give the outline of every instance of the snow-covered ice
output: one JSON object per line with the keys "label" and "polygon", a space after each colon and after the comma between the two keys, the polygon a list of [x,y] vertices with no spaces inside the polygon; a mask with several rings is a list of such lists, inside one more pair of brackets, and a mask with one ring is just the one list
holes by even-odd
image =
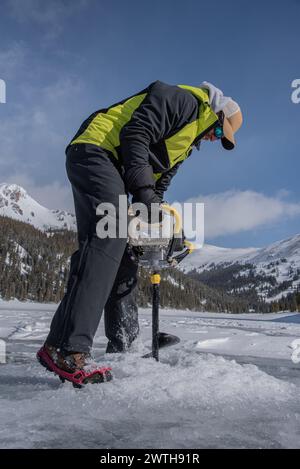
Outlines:
{"label": "snow-covered ice", "polygon": [[57,378],[43,369],[35,360],[35,354],[45,338],[55,305],[0,301],[0,337],[7,342],[7,364],[0,365],[0,448],[212,448],[244,447],[283,448],[300,447],[300,364],[292,363],[292,341],[300,337],[300,315],[287,313],[269,315],[249,314],[233,315],[164,310],[161,314],[161,330],[176,334],[182,339],[180,344],[161,351],[161,363],[139,357],[149,349],[151,341],[151,311],[143,308],[140,315],[141,337],[132,352],[122,355],[104,355],[106,342],[102,323],[95,339],[95,355],[98,361],[113,367],[114,381],[100,385],[90,385],[80,390],[74,389],[70,383],[61,384]]}

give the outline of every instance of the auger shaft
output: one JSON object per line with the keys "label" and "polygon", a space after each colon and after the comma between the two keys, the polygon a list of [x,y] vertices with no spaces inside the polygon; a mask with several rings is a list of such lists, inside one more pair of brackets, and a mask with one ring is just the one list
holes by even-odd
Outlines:
{"label": "auger shaft", "polygon": [[159,274],[157,273],[151,275],[152,291],[152,355],[156,361],[159,361],[159,312],[160,290],[160,282],[161,278]]}

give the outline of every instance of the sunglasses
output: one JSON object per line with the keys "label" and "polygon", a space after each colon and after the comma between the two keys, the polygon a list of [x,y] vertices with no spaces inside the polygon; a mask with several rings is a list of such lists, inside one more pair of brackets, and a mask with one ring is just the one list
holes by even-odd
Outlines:
{"label": "sunglasses", "polygon": [[214,128],[214,136],[219,139],[221,139],[224,135],[223,127],[224,121],[224,115],[223,111],[221,111],[217,113],[218,118],[218,122]]}
{"label": "sunglasses", "polygon": [[[223,125],[224,121],[224,115],[223,111],[219,111],[217,114],[218,117],[218,121],[213,129],[214,131],[214,136],[218,139],[220,139],[224,137]],[[202,135],[200,139],[198,136],[198,139],[193,144],[196,148],[198,151],[200,148],[201,143]]]}
{"label": "sunglasses", "polygon": [[223,127],[222,127],[218,125],[214,128],[214,135],[217,139],[221,139],[224,136]]}

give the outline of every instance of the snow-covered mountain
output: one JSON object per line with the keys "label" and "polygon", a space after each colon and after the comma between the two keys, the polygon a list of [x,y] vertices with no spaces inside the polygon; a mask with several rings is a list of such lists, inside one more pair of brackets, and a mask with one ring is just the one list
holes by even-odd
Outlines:
{"label": "snow-covered mountain", "polygon": [[41,230],[46,231],[52,229],[61,229],[76,230],[76,223],[75,216],[72,214],[63,210],[51,210],[41,205],[36,201],[21,187],[19,185],[2,183],[0,186],[0,215],[9,217],[32,225]]}
{"label": "snow-covered mountain", "polygon": [[[254,289],[259,297],[267,302],[276,301],[288,294],[300,290],[300,234],[291,238],[274,243],[264,248],[231,249],[208,245],[188,256],[180,266],[180,270],[186,274],[197,275],[197,279],[212,288],[219,288],[229,294],[248,294]],[[76,220],[74,215],[62,210],[51,210],[41,205],[36,201],[20,186],[13,184],[0,184],[0,214],[30,224],[39,229],[45,231],[60,229],[76,230]]]}
{"label": "snow-covered mountain", "polygon": [[183,261],[181,265],[182,269],[186,272],[196,269],[199,273],[207,269],[220,265],[228,265],[237,262],[246,262],[246,260],[255,256],[260,252],[260,248],[225,248],[207,244],[205,244],[202,249],[196,250]]}
{"label": "snow-covered mountain", "polygon": [[[200,250],[196,251],[192,254],[182,263],[181,268],[185,273],[195,271],[200,274],[209,271],[224,269],[234,265],[241,265],[241,270],[238,275],[245,277],[258,277],[261,279],[259,287],[257,290],[260,296],[264,297],[268,301],[279,299],[284,295],[291,293],[299,289],[300,283],[300,233],[288,239],[279,241],[263,248],[256,248],[238,249],[222,248],[210,245],[206,245]],[[270,289],[275,291],[279,286],[281,291],[273,295],[270,295]]]}
{"label": "snow-covered mountain", "polygon": [[259,265],[272,263],[286,259],[288,264],[300,267],[300,234],[290,238],[276,242],[264,248],[224,248],[206,244],[202,249],[197,250],[189,256],[182,264],[183,269],[187,272],[191,270],[195,269],[199,272],[216,266],[227,265],[238,263],[243,264],[250,263],[255,265]]}

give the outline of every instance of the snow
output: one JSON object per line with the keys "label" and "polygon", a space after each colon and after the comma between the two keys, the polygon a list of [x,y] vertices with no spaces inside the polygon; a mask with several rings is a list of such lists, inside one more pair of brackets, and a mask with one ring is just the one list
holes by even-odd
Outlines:
{"label": "snow", "polygon": [[226,338],[219,338],[202,341],[199,341],[196,346],[197,348],[202,349],[206,349],[210,348],[219,347],[217,346],[223,344],[228,341],[229,341],[230,338],[228,337],[224,337]]}
{"label": "snow", "polygon": [[190,255],[182,262],[181,267],[183,271],[188,272],[196,268],[198,272],[200,272],[209,266],[213,264],[218,265],[226,263],[243,262],[243,264],[247,260],[257,255],[261,248],[226,248],[205,244],[202,248],[195,251]]}
{"label": "snow", "polygon": [[[241,264],[250,263],[257,266],[264,272],[271,273],[265,269],[267,265],[273,262],[276,267],[281,270],[285,281],[288,272],[291,267],[297,269],[300,265],[300,233],[290,238],[272,244],[264,248],[224,248],[211,245],[205,244],[202,249],[197,250],[185,259],[181,265],[182,269],[187,272],[196,268],[199,273],[213,264],[220,265],[227,263],[232,264],[237,262]],[[276,264],[278,261],[278,267]]]}
{"label": "snow", "polygon": [[[273,287],[268,278],[266,282],[260,281],[259,285],[256,289],[258,294],[267,302],[276,301],[299,289],[300,281],[300,234],[272,244],[264,248],[223,248],[206,244],[199,250],[197,250],[189,256],[181,263],[179,268],[184,272],[187,273],[195,269],[199,273],[217,267],[224,267],[235,264],[244,266],[244,270],[240,270],[234,277],[246,277],[252,274],[276,278],[277,286],[285,282],[291,282],[291,285],[281,291],[282,292],[269,295]],[[250,282],[246,287],[242,287],[239,291],[245,291],[253,286]],[[252,268],[246,268],[245,264],[251,264]]]}
{"label": "snow", "polygon": [[[30,270],[31,272],[32,268],[27,262],[23,262],[23,260],[26,260],[29,255],[27,251],[20,245],[14,241],[11,244],[15,246],[14,252],[17,253],[20,261],[18,266],[21,274],[26,275]],[[5,264],[9,266],[14,264],[14,260],[10,258],[12,257],[11,256],[9,252],[6,252]]]}
{"label": "snow", "polygon": [[36,201],[21,187],[15,184],[10,184],[2,183],[0,186],[0,215],[15,219],[23,222],[28,223],[41,230],[58,229],[64,229],[75,230],[76,228],[75,216],[72,214],[62,210],[51,210],[43,206]]}
{"label": "snow", "polygon": [[114,381],[100,385],[92,385],[80,390],[74,389],[70,383],[62,385],[57,378],[43,369],[35,360],[35,354],[46,336],[55,305],[0,301],[0,337],[7,341],[7,364],[0,365],[0,448],[224,448],[232,447],[247,448],[283,448],[300,447],[300,394],[300,366],[291,361],[292,341],[300,337],[300,315],[287,313],[267,315],[251,314],[233,315],[164,310],[161,315],[161,330],[179,335],[182,343],[160,352],[161,362],[139,358],[149,348],[151,341],[151,313],[149,309],[140,309],[141,337],[131,352],[126,354],[105,355],[106,340],[104,336],[102,320],[95,341],[95,356],[98,361],[113,367]]}

